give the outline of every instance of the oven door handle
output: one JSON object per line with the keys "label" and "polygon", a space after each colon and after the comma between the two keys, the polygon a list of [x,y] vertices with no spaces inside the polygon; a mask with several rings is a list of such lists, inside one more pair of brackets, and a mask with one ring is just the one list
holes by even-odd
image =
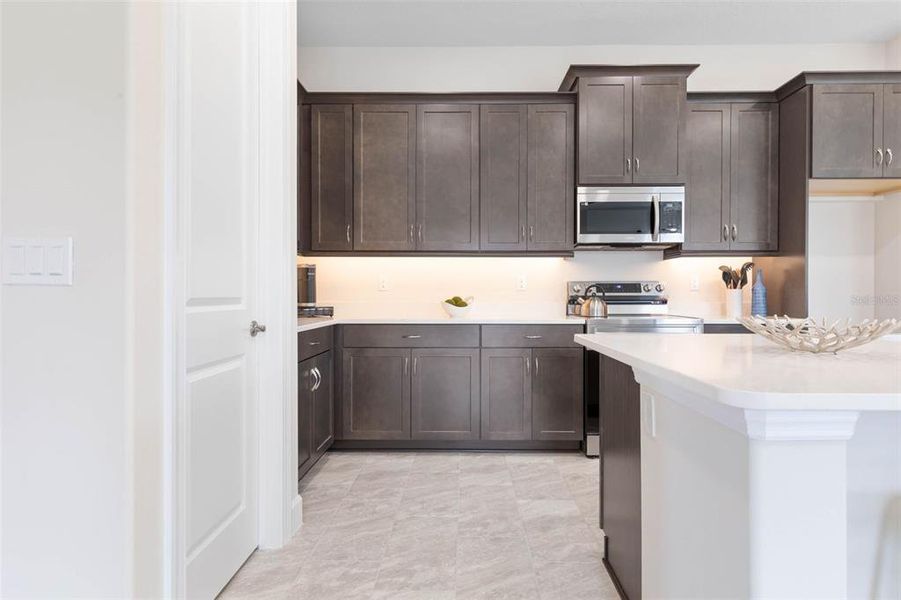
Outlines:
{"label": "oven door handle", "polygon": [[654,194],[651,196],[652,202],[653,216],[652,231],[652,241],[659,241],[660,227],[660,206],[659,195]]}

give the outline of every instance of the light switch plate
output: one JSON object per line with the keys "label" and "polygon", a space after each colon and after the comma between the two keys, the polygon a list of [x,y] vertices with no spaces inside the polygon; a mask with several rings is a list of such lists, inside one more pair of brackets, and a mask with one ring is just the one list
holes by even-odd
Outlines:
{"label": "light switch plate", "polygon": [[64,238],[4,238],[3,243],[2,277],[4,285],[54,285],[71,286],[73,282],[73,241],[71,237]]}

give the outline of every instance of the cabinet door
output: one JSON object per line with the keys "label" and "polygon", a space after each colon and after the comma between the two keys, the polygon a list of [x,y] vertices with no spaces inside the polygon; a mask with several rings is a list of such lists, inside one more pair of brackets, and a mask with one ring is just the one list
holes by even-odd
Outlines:
{"label": "cabinet door", "polygon": [[315,359],[309,359],[298,364],[298,393],[297,416],[298,446],[298,480],[310,469],[314,461],[312,442],[312,392],[316,379],[312,372]]}
{"label": "cabinet door", "polygon": [[581,440],[583,435],[583,350],[579,348],[533,348],[532,353],[532,440]]}
{"label": "cabinet door", "polygon": [[726,251],[729,247],[730,154],[731,104],[689,104],[687,129],[688,161],[685,211],[685,239],[682,250],[709,251]]}
{"label": "cabinet door", "polygon": [[412,438],[426,440],[470,440],[479,439],[479,349],[413,349],[412,354],[412,391],[411,398],[412,420]]}
{"label": "cabinet door", "polygon": [[731,155],[730,248],[734,251],[761,251],[776,250],[778,243],[778,103],[737,103],[732,106],[731,123]]}
{"label": "cabinet door", "polygon": [[332,251],[352,251],[353,196],[352,157],[353,140],[352,105],[313,105],[311,111],[311,180],[312,184],[311,203],[311,244],[313,250]]}
{"label": "cabinet door", "polygon": [[343,379],[342,393],[343,431],[344,439],[362,439],[381,440],[410,439],[410,350],[390,348],[351,348],[344,350],[342,367]]}
{"label": "cabinet door", "polygon": [[883,127],[884,135],[885,157],[883,171],[883,176],[891,178],[901,178],[901,84],[884,84],[884,122]]}
{"label": "cabinet door", "polygon": [[812,112],[811,176],[815,178],[874,178],[883,176],[877,150],[883,148],[883,85],[837,84],[813,85]]}
{"label": "cabinet door", "polygon": [[632,182],[637,183],[666,184],[685,183],[687,162],[684,157],[686,109],[686,78],[681,76],[636,76],[634,80],[633,121]]}
{"label": "cabinet door", "polygon": [[479,114],[477,105],[419,105],[418,110],[417,130],[416,197],[416,249],[426,251],[473,251],[479,249]]}
{"label": "cabinet door", "polygon": [[532,436],[531,350],[527,348],[499,348],[497,349],[482,349],[481,354],[481,440],[530,440]]}
{"label": "cabinet door", "polygon": [[402,251],[414,249],[413,231],[415,208],[416,108],[412,105],[389,105],[366,104],[354,106],[354,189],[354,250]]}
{"label": "cabinet door", "polygon": [[606,535],[606,560],[628,598],[641,598],[641,459],[640,436],[640,389],[629,366],[601,355],[601,384],[600,407],[601,441],[601,489],[604,531]]}
{"label": "cabinet door", "polygon": [[333,378],[333,355],[331,351],[327,351],[312,359],[314,366],[317,370],[318,380],[313,391],[311,407],[312,415],[312,446],[314,455],[320,455],[330,447],[334,439],[334,413],[333,409],[334,403],[332,382]]}
{"label": "cabinet door", "polygon": [[527,205],[527,107],[523,105],[481,105],[480,110],[480,249],[490,251],[521,251],[526,249]]}
{"label": "cabinet door", "polygon": [[627,184],[632,182],[631,164],[632,150],[632,121],[633,77],[612,76],[580,78],[578,86],[578,170],[577,177],[579,185],[612,184]]}
{"label": "cabinet door", "polygon": [[528,109],[528,250],[536,251],[573,250],[575,206],[573,176],[574,107],[570,105],[531,105]]}

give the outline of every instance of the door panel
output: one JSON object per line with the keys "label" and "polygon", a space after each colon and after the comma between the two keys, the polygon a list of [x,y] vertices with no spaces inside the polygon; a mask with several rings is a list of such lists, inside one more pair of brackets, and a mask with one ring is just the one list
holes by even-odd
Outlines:
{"label": "door panel", "polygon": [[412,228],[415,214],[416,106],[404,105],[354,104],[354,250],[400,251],[414,249]]}
{"label": "door panel", "polygon": [[[176,488],[183,526],[177,529],[178,564],[186,569],[174,575],[184,597],[214,598],[258,544],[257,482],[257,353],[248,329],[258,307],[256,288],[259,254],[259,62],[255,59],[259,48],[258,6],[232,3],[190,4],[178,7],[178,104],[180,109],[174,157],[179,276],[185,283],[179,298],[178,334],[183,335],[184,347],[178,361]],[[215,69],[194,67],[212,64],[223,67]],[[213,110],[208,99],[217,99]]]}
{"label": "door panel", "polygon": [[873,178],[882,176],[882,166],[878,161],[876,149],[883,147],[883,85],[832,84],[813,86],[811,164],[813,178]]}
{"label": "door panel", "polygon": [[731,250],[746,251],[759,251],[776,250],[778,243],[778,103],[759,103],[751,104],[735,103],[732,107],[731,161],[732,165],[730,210],[734,236],[730,244]]}
{"label": "door panel", "polygon": [[319,381],[312,395],[311,409],[312,441],[312,451],[317,458],[330,447],[334,439],[334,421],[333,372],[333,354],[330,350],[319,355],[313,359],[313,365],[318,369]]}
{"label": "door panel", "polygon": [[410,439],[410,350],[390,348],[351,348],[343,351],[343,376],[342,402],[343,406],[343,439]]}
{"label": "door panel", "polygon": [[635,76],[634,81],[633,126],[633,158],[632,181],[636,183],[671,184],[684,183],[686,175],[684,158],[686,95],[686,78],[679,76]]}
{"label": "door panel", "polygon": [[633,155],[632,123],[633,77],[592,77],[580,78],[578,86],[578,185],[632,183],[632,171],[627,169],[627,159]]}
{"label": "door panel", "polygon": [[885,147],[886,156],[882,176],[892,178],[901,178],[901,84],[884,84],[884,122],[883,126],[884,136],[883,142]]}
{"label": "door panel", "polygon": [[641,457],[640,434],[640,389],[629,366],[602,355],[601,360],[601,394],[600,398],[602,498],[604,532],[606,536],[606,560],[628,597],[634,599],[641,598]]}
{"label": "door panel", "polygon": [[527,348],[515,349],[504,348],[500,349],[482,349],[481,354],[481,440],[530,440],[532,436],[531,350]]}
{"label": "door panel", "polygon": [[298,363],[298,392],[297,415],[298,447],[298,480],[309,470],[313,463],[312,418],[312,405],[313,389],[316,379],[312,371],[314,365],[314,358]]}
{"label": "door panel", "polygon": [[534,105],[528,108],[528,250],[536,251],[572,250],[574,243],[574,220],[575,208],[573,174],[573,161],[574,109],[573,105]]}
{"label": "door panel", "polygon": [[532,440],[581,440],[583,435],[583,350],[579,348],[533,348],[532,353]]}
{"label": "door panel", "polygon": [[527,205],[527,175],[528,171],[527,148],[527,105],[481,105],[480,110],[480,250],[521,251],[526,249]]}
{"label": "door panel", "polygon": [[730,222],[729,204],[730,198],[731,104],[693,104],[689,107],[687,132],[688,154],[688,166],[686,188],[685,240],[683,244],[683,250],[729,250],[729,238],[723,227],[728,227]]}
{"label": "door panel", "polygon": [[412,391],[411,398],[412,438],[431,440],[471,440],[479,438],[479,349],[413,349],[412,354]]}
{"label": "door panel", "polygon": [[312,186],[311,205],[312,249],[325,251],[352,250],[353,196],[352,158],[353,134],[351,105],[313,105],[311,111],[311,178]]}
{"label": "door panel", "polygon": [[416,248],[424,251],[479,250],[479,107],[475,105],[426,105],[418,105],[417,113],[416,214]]}

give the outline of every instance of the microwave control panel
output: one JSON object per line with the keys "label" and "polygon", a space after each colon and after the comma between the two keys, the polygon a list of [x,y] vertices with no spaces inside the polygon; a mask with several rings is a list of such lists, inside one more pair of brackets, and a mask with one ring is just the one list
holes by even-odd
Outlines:
{"label": "microwave control panel", "polygon": [[667,202],[665,201],[660,203],[660,231],[668,233],[682,233],[682,202]]}

